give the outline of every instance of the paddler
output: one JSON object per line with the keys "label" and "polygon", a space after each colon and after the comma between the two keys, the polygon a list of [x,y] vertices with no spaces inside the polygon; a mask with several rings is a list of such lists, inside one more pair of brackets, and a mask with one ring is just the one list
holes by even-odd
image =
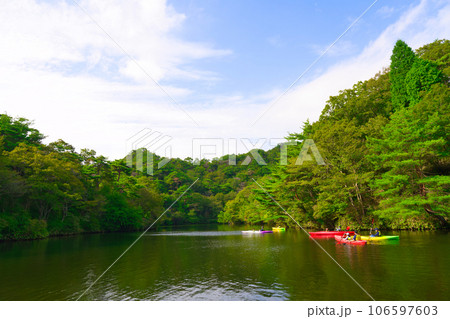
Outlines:
{"label": "paddler", "polygon": [[375,227],[375,233],[370,235],[370,237],[379,237],[380,236],[380,232],[377,227],[376,229]]}
{"label": "paddler", "polygon": [[353,240],[356,241],[359,235],[357,232],[357,230],[355,230],[354,233]]}

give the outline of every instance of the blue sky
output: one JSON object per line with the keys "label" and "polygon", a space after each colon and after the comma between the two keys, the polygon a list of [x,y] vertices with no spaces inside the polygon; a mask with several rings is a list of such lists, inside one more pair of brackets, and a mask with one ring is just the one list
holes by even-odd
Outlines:
{"label": "blue sky", "polygon": [[[16,0],[4,2],[0,15],[0,73],[9,75],[0,78],[0,111],[34,120],[36,127],[47,135],[47,142],[61,138],[78,148],[91,148],[112,159],[122,157],[129,151],[127,141],[129,137],[146,128],[171,137],[171,156],[193,157],[192,141],[202,139],[211,146],[221,140],[224,147],[217,155],[234,151],[226,148],[230,138],[238,141],[238,153],[247,151],[246,146],[238,140],[246,138],[254,142],[282,138],[289,132],[297,131],[306,119],[317,120],[328,98],[360,80],[368,79],[388,64],[394,42],[401,37],[414,49],[439,38],[450,38],[450,2],[443,0],[379,0],[320,60],[311,70],[286,93],[281,95],[327,47],[374,2],[364,0],[318,1],[130,0],[77,0],[79,7],[72,1]],[[150,149],[162,155],[163,149]]]}
{"label": "blue sky", "polygon": [[[179,31],[181,36],[192,41],[206,41],[220,48],[230,49],[233,53],[220,59],[211,59],[193,62],[193,68],[204,68],[216,73],[220,79],[212,85],[193,84],[207,94],[220,93],[260,94],[276,87],[284,88],[289,86],[309,64],[349,26],[373,1],[286,1],[282,2],[270,1],[198,1],[172,1],[168,2],[178,11],[187,13],[186,28]],[[357,54],[367,45],[370,40],[374,40],[387,26],[396,20],[406,9],[419,1],[396,1],[380,1],[336,44],[336,48],[322,59],[312,72],[304,77],[306,81],[337,60]],[[189,86],[193,83],[182,83]]]}

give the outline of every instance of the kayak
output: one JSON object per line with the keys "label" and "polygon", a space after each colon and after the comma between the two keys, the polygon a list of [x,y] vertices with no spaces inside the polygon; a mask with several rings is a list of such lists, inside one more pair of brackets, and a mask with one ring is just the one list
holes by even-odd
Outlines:
{"label": "kayak", "polygon": [[321,236],[330,236],[330,237],[338,235],[339,236],[341,236],[345,234],[345,233],[349,233],[350,235],[354,235],[354,231],[321,231],[317,232],[309,232],[310,236],[316,237]]}
{"label": "kayak", "polygon": [[340,243],[344,244],[361,245],[366,245],[367,243],[367,241],[361,240],[355,240],[357,241],[352,240],[348,240],[344,239],[340,236],[335,236],[335,240]]}
{"label": "kayak", "polygon": [[248,230],[246,231],[242,231],[243,234],[258,234],[269,233],[273,233],[273,231],[268,231],[270,230],[265,231],[257,230]]}
{"label": "kayak", "polygon": [[272,231],[285,231],[285,227],[272,227]]}
{"label": "kayak", "polygon": [[375,237],[365,236],[361,236],[362,241],[363,240],[370,241],[375,241],[392,240],[399,240],[399,236],[379,236]]}

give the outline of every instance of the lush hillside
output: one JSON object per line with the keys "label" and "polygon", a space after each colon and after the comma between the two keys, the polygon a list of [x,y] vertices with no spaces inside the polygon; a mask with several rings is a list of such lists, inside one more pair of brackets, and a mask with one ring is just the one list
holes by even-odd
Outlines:
{"label": "lush hillside", "polygon": [[[350,225],[354,227],[369,227],[374,223],[382,227],[409,229],[447,227],[450,198],[450,146],[449,141],[450,117],[450,40],[440,40],[424,46],[414,53],[407,44],[399,40],[393,50],[390,68],[382,71],[369,80],[355,84],[353,88],[341,91],[339,95],[330,97],[319,120],[312,124],[306,122],[301,133],[289,135],[288,139],[313,139],[327,165],[321,166],[312,161],[297,165],[296,160],[302,146],[292,147],[288,165],[275,167],[272,173],[259,179],[259,183],[302,225],[331,228],[340,225]],[[226,223],[265,223],[295,225],[257,184],[251,184],[239,193],[235,199],[227,203],[225,209],[219,216],[220,221]]]}
{"label": "lush hillside", "polygon": [[[215,223],[219,212],[223,209],[226,202],[234,198],[238,192],[246,186],[252,177],[256,178],[269,173],[268,166],[260,166],[254,161],[246,165],[239,165],[246,159],[247,153],[236,156],[237,166],[228,165],[228,157],[211,161],[203,160],[196,165],[190,160],[172,159],[168,164],[150,176],[127,166],[125,159],[111,161],[92,150],[84,149],[79,153],[69,144],[61,140],[46,145],[42,143],[44,136],[32,126],[31,122],[23,118],[13,118],[5,114],[0,114],[0,239],[28,239],[84,232],[115,231],[127,231],[141,229],[149,225],[188,187],[198,178],[198,182],[158,222],[164,225],[198,223]],[[258,151],[268,164],[275,162],[278,157],[278,149],[267,151]],[[133,159],[137,151],[133,151]]]}
{"label": "lush hillside", "polygon": [[[44,136],[26,118],[14,118],[6,114],[0,114],[0,240],[41,238],[49,236],[88,232],[137,230],[148,226],[198,178],[198,182],[172,208],[159,222],[164,225],[220,222],[225,223],[274,224],[295,225],[253,180],[257,180],[298,222],[306,226],[333,227],[339,224],[357,227],[369,226],[374,222],[381,227],[402,228],[427,228],[446,227],[449,211],[450,187],[449,127],[450,101],[450,40],[438,40],[413,52],[403,41],[398,41],[393,51],[390,69],[383,70],[368,81],[360,82],[330,98],[317,122],[304,124],[302,132],[289,134],[287,140],[298,141],[297,146],[288,146],[287,165],[280,165],[280,148],[258,152],[269,165],[261,166],[253,160],[247,165],[242,165],[248,154],[237,155],[237,165],[229,165],[227,156],[220,159],[195,163],[190,159],[174,159],[150,176],[127,166],[125,159],[111,161],[92,150],[84,149],[78,152],[69,144],[61,140],[48,144],[43,143]],[[317,165],[315,161],[305,161],[299,165],[298,158],[306,138],[314,141],[326,165]]]}

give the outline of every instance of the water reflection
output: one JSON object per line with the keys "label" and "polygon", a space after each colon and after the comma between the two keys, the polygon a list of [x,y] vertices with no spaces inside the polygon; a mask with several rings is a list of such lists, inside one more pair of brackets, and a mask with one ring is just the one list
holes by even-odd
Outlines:
{"label": "water reflection", "polygon": [[[302,232],[291,230],[285,232],[255,236],[242,236],[240,229],[222,227],[190,231],[186,228],[153,232],[141,238],[82,299],[91,300],[369,300],[366,294],[313,242]],[[0,244],[0,300],[75,300],[140,234],[100,234],[95,235],[48,239],[44,241],[9,243]],[[450,264],[448,252],[449,237],[447,233],[420,233],[400,232],[401,240],[394,243],[372,244],[364,246],[336,245],[334,239],[319,241],[326,251],[343,267],[377,300],[446,300],[449,295],[450,280],[447,274]]]}
{"label": "water reflection", "polygon": [[242,231],[199,231],[183,232],[169,231],[167,232],[149,233],[143,236],[188,236],[192,237],[205,236],[231,236],[242,235]]}

